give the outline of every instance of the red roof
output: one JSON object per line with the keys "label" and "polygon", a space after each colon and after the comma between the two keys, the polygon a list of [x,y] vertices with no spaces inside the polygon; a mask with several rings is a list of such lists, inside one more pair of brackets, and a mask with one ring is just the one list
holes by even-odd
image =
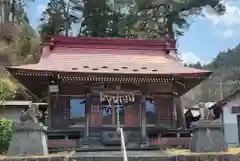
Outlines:
{"label": "red roof", "polygon": [[11,68],[19,69],[47,71],[68,72],[97,73],[107,73],[144,74],[151,74],[170,75],[168,74],[185,75],[193,74],[200,75],[205,75],[210,72],[191,68],[185,67],[179,62],[174,59],[168,54],[165,52],[170,48],[174,48],[175,44],[175,41],[169,41],[167,46],[166,41],[152,40],[142,40],[120,39],[83,38],[77,38],[55,37],[53,41],[53,48],[52,50],[46,45],[41,59],[39,63],[12,67]]}

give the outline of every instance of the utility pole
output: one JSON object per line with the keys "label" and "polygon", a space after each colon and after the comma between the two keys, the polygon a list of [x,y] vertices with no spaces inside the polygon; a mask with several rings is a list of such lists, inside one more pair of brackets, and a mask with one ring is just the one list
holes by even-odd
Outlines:
{"label": "utility pole", "polygon": [[[224,99],[223,83],[224,74],[225,73],[221,72],[221,76],[219,78],[219,83],[220,97],[220,101]],[[223,116],[223,107],[220,114],[220,120],[223,126],[224,123]]]}
{"label": "utility pole", "polygon": [[220,80],[219,83],[219,87],[220,89],[219,88],[220,92],[220,100],[223,100],[224,98],[223,85],[223,73],[221,73],[221,76],[219,80]]}

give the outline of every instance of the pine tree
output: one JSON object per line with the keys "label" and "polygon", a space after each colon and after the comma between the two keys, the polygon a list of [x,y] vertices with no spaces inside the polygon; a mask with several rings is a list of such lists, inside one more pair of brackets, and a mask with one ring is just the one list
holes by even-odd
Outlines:
{"label": "pine tree", "polygon": [[131,24],[133,25],[128,27],[133,29],[133,31],[137,37],[152,39],[158,39],[164,37],[175,38],[175,36],[180,36],[184,34],[184,31],[189,28],[191,24],[187,21],[189,17],[195,15],[201,15],[202,11],[206,6],[217,14],[223,14],[225,11],[225,7],[224,3],[220,0],[164,0],[166,1],[160,0],[127,0],[121,1],[117,0],[113,0],[115,3],[115,5],[121,5],[122,7],[125,2],[125,7],[131,6],[130,4],[134,5],[135,10],[129,16],[129,18],[136,22]]}
{"label": "pine tree", "polygon": [[64,31],[67,31],[65,30],[70,28],[70,26],[65,24],[68,20],[68,18],[66,14],[66,2],[65,4],[64,0],[50,0],[45,11],[43,12],[41,20],[42,22],[39,28],[39,30],[40,34],[53,35],[60,35],[64,34]]}
{"label": "pine tree", "polygon": [[1,12],[0,15],[1,19],[1,23],[12,22],[10,23],[19,24],[24,20],[25,13],[24,8],[26,4],[30,2],[34,2],[36,0],[1,0],[0,3],[0,8]]}
{"label": "pine tree", "polygon": [[71,0],[72,6],[73,4],[72,9],[83,15],[83,20],[80,27],[79,36],[103,37],[120,37],[124,36],[120,34],[119,23],[121,21],[122,15],[120,12],[112,10],[110,4],[108,0],[86,0],[82,2],[81,0]]}

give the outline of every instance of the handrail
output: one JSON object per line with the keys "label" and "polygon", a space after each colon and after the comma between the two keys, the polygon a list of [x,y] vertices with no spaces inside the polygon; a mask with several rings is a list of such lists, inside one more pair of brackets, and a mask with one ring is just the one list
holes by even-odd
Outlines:
{"label": "handrail", "polygon": [[121,150],[123,154],[123,158],[124,160],[122,161],[128,161],[128,159],[126,149],[124,136],[123,129],[119,127],[118,126],[117,131],[120,133],[121,137]]}

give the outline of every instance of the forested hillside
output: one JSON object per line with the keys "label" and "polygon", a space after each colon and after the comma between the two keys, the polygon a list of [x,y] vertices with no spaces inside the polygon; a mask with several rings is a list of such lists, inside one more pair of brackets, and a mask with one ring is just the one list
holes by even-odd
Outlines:
{"label": "forested hillside", "polygon": [[40,53],[40,43],[38,35],[34,29],[31,26],[25,11],[24,9],[27,3],[33,2],[32,0],[10,1],[5,0],[0,2],[0,9],[4,11],[0,13],[0,100],[13,99],[28,99],[30,96],[25,88],[19,84],[16,80],[9,76],[7,72],[4,67],[7,65],[17,65],[31,63],[35,62],[39,59]]}
{"label": "forested hillside", "polygon": [[208,80],[201,84],[201,89],[203,89],[202,93],[199,99],[203,101],[215,101],[219,100],[223,97],[227,97],[226,96],[240,88],[240,44],[235,47],[235,48],[220,52],[214,60],[209,64],[203,67],[200,63],[188,65],[191,67],[196,67],[196,68],[209,70],[214,72],[213,74]]}

